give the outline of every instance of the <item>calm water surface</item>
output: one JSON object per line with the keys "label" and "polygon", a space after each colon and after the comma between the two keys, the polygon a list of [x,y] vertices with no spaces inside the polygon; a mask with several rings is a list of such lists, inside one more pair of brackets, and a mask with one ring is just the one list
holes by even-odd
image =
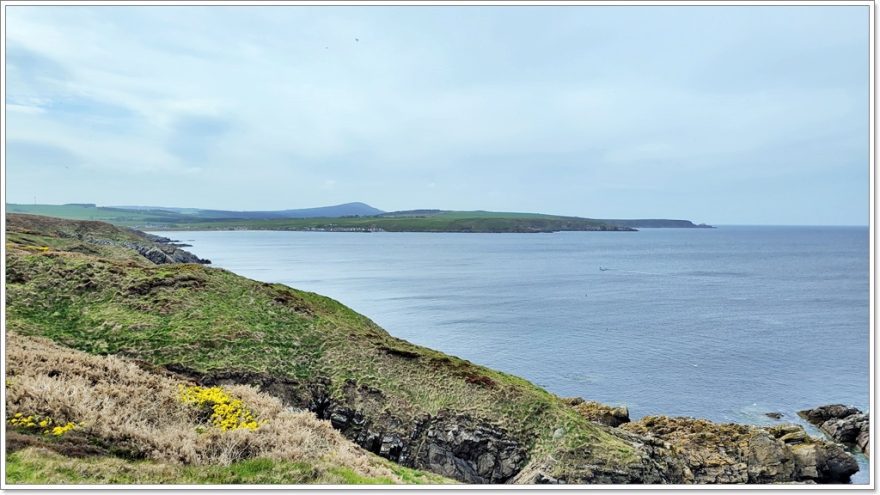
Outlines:
{"label": "calm water surface", "polygon": [[[247,231],[158,233],[193,244],[190,250],[218,266],[257,280],[280,283],[330,296],[366,315],[397,337],[524,377],[560,395],[579,396],[608,403],[628,405],[633,419],[652,414],[686,415],[722,421],[772,424],[763,412],[782,411],[785,420],[798,422],[795,411],[835,401],[869,409],[869,328],[868,229],[864,227],[723,227],[715,229],[646,229],[639,232],[572,232],[549,234],[330,233]],[[857,482],[868,482],[864,458]]]}

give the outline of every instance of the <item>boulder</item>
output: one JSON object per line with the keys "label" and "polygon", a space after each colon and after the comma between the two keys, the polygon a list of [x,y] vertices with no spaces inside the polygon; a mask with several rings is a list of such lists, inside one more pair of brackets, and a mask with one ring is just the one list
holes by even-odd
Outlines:
{"label": "boulder", "polygon": [[855,414],[862,413],[857,408],[840,404],[823,405],[816,408],[799,411],[798,414],[809,422],[817,426],[832,418],[840,419]]}
{"label": "boulder", "polygon": [[834,440],[857,448],[867,454],[869,450],[870,430],[869,432],[870,419],[868,414],[862,412],[857,408],[840,404],[833,404],[810,409],[799,411],[799,415],[817,427]]}

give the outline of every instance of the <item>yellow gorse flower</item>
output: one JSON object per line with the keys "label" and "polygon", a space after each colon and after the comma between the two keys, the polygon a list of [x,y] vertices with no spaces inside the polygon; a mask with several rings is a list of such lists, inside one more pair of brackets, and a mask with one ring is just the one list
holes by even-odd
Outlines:
{"label": "yellow gorse flower", "polygon": [[53,427],[51,433],[55,436],[60,436],[76,427],[75,424],[71,422],[69,422],[62,426],[57,426]]}
{"label": "yellow gorse flower", "polygon": [[200,408],[210,407],[212,413],[210,419],[213,425],[223,431],[238,429],[256,430],[261,424],[253,416],[252,412],[246,408],[241,400],[232,397],[220,387],[179,386],[181,401],[186,404],[193,405]]}
{"label": "yellow gorse flower", "polygon": [[55,436],[60,436],[75,428],[76,424],[72,422],[67,422],[66,424],[54,426],[54,420],[48,417],[40,417],[36,415],[25,415],[19,412],[7,419],[7,423],[15,427],[33,430],[42,430],[42,433],[46,435],[51,434]]}

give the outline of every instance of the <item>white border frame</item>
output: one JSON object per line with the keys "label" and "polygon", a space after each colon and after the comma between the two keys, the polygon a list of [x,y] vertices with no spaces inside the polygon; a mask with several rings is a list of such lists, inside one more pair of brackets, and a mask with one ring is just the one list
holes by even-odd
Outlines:
{"label": "white border frame", "polygon": [[[309,6],[593,6],[865,6],[869,8],[869,161],[870,222],[869,227],[869,296],[870,300],[869,321],[870,388],[869,397],[871,406],[870,423],[870,480],[868,485],[7,485],[6,480],[6,452],[5,437],[1,447],[0,469],[2,473],[0,487],[4,490],[151,490],[155,489],[178,490],[211,490],[240,491],[257,489],[264,490],[438,490],[640,490],[742,490],[785,489],[834,491],[841,490],[875,491],[876,434],[874,417],[875,405],[875,268],[875,164],[875,26],[876,6],[873,0],[790,0],[734,0],[704,1],[584,0],[562,1],[557,0],[537,1],[512,0],[482,1],[427,0],[378,1],[374,0],[282,1],[261,0],[249,1],[193,1],[145,0],[100,2],[76,0],[70,1],[47,1],[1,0],[0,5],[0,23],[3,35],[0,39],[0,60],[4,76],[0,80],[0,97],[4,105],[0,117],[0,142],[3,150],[0,185],[4,193],[4,200],[0,208],[4,242],[0,247],[3,260],[3,280],[0,284],[0,314],[4,338],[0,345],[0,370],[5,378],[6,288],[5,284],[6,260],[5,234],[6,230],[6,205],[5,201],[6,181],[6,84],[5,73],[6,51],[6,6],[13,6]],[[0,411],[5,419],[5,386],[0,392]]]}

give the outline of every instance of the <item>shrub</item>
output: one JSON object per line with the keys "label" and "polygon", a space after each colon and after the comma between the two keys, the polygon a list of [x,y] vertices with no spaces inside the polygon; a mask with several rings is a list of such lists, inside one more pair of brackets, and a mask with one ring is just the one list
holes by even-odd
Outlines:
{"label": "shrub", "polygon": [[29,415],[25,416],[23,413],[19,412],[7,419],[7,423],[14,427],[27,431],[29,430],[40,431],[45,435],[51,434],[55,436],[61,436],[65,433],[75,428],[76,424],[72,422],[61,423],[55,424],[54,420],[48,417],[41,418],[36,415]]}
{"label": "shrub", "polygon": [[253,416],[252,412],[245,408],[241,400],[232,397],[220,387],[185,386],[180,383],[179,388],[182,403],[193,405],[201,409],[209,409],[211,413],[210,418],[213,425],[223,431],[238,429],[256,430],[260,424]]}

